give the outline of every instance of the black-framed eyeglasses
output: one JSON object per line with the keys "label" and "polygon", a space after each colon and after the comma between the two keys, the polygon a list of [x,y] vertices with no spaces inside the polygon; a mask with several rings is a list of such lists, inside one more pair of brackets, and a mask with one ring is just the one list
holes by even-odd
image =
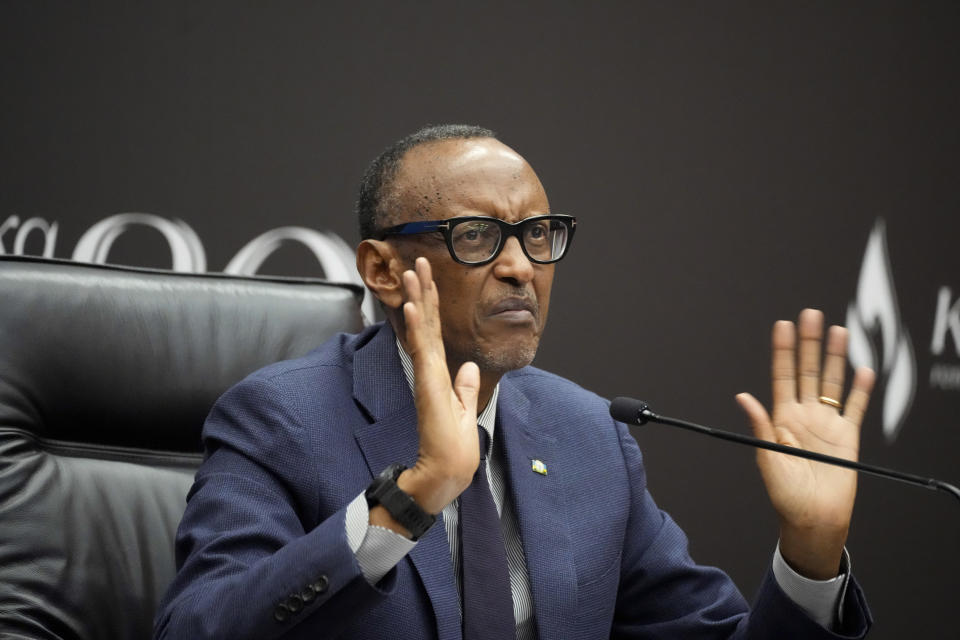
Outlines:
{"label": "black-framed eyeglasses", "polygon": [[483,265],[495,259],[502,250],[508,238],[512,236],[517,238],[526,257],[532,262],[540,264],[553,263],[563,258],[570,245],[576,226],[576,218],[568,215],[550,214],[529,217],[512,224],[498,218],[483,216],[456,217],[443,220],[409,222],[381,230],[378,235],[379,239],[394,235],[408,235],[438,232],[443,234],[451,257],[458,263],[473,266]]}

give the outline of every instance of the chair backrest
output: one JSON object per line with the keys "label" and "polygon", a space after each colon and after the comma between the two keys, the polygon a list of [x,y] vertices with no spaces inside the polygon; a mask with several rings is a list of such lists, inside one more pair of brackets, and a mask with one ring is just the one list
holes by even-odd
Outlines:
{"label": "chair backrest", "polygon": [[360,288],[311,280],[229,277],[86,265],[63,261],[0,258],[0,638],[110,639],[149,638],[155,608],[174,574],[173,538],[196,467],[202,459],[200,439],[202,424],[216,398],[245,375],[270,362],[300,356],[338,331],[358,331],[363,325]]}

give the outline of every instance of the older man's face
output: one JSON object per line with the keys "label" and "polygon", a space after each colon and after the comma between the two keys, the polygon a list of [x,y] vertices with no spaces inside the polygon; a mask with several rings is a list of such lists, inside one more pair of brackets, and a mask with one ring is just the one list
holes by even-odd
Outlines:
{"label": "older man's face", "polygon": [[[429,259],[438,290],[444,342],[448,361],[456,365],[469,360],[476,362],[482,371],[501,373],[527,365],[533,360],[547,318],[554,265],[533,264],[524,254],[517,238],[511,236],[497,258],[483,266],[465,266],[452,260],[440,232],[399,240],[399,249],[411,261],[420,254]],[[462,216],[491,216],[514,222],[531,216],[549,213],[547,196],[537,176],[525,160],[508,147],[494,139],[478,138],[432,142],[411,149],[404,157],[396,181],[398,209],[390,219],[390,224],[422,220],[436,220]]]}

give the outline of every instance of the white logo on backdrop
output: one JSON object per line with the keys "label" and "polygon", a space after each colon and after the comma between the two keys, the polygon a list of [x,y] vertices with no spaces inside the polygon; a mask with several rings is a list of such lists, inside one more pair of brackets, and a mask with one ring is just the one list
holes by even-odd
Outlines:
{"label": "white logo on backdrop", "polygon": [[206,255],[200,239],[190,226],[180,219],[169,220],[153,214],[145,213],[120,213],[104,219],[90,227],[79,239],[72,255],[72,260],[100,264],[105,264],[114,241],[128,229],[135,226],[143,226],[155,229],[163,235],[171,249],[172,259],[172,270],[182,272],[201,273],[206,271]]}
{"label": "white logo on backdrop", "polygon": [[[206,255],[201,239],[186,222],[178,219],[169,219],[149,213],[120,213],[101,220],[93,225],[82,235],[74,249],[72,260],[105,265],[114,242],[131,227],[142,226],[157,230],[163,235],[171,250],[172,271],[199,273],[207,272]],[[229,261],[223,272],[236,275],[255,275],[267,258],[285,244],[298,243],[307,247],[315,255],[328,281],[363,284],[355,267],[355,253],[338,235],[303,227],[288,226],[270,230],[251,240]],[[43,257],[54,257],[58,226],[57,222],[49,223],[42,218],[34,217],[23,221],[16,215],[8,217],[0,226],[0,254],[24,255],[27,238],[33,230],[41,232],[44,238]],[[366,290],[362,306],[364,317],[370,320],[376,316],[372,295]],[[16,228],[10,252],[4,244],[4,234]]]}
{"label": "white logo on backdrop", "polygon": [[[942,286],[939,291],[931,347],[931,354],[936,357],[944,357],[947,350],[947,335],[951,336],[953,341],[955,355],[960,357],[960,297],[951,304],[952,293],[950,287]],[[931,368],[929,379],[930,387],[945,390],[960,390],[960,365],[948,362],[935,362]]]}
{"label": "white logo on backdrop", "polygon": [[[873,368],[885,382],[882,410],[883,433],[888,442],[893,442],[898,435],[913,401],[916,388],[916,363],[913,349],[908,333],[901,322],[887,248],[884,222],[878,219],[869,237],[860,272],[856,298],[848,307],[846,323],[850,333],[849,357],[853,366],[867,366]],[[879,333],[882,348],[878,354],[872,337]]]}
{"label": "white logo on backdrop", "polygon": [[22,225],[19,216],[11,215],[0,226],[0,255],[8,253],[3,243],[3,237],[9,229],[17,229],[13,240],[12,255],[23,255],[27,238],[32,231],[36,230],[42,232],[44,239],[44,247],[42,256],[49,258],[53,257],[58,229],[56,221],[52,224],[41,218],[28,218]]}
{"label": "white logo on backdrop", "polygon": [[314,255],[322,267],[327,279],[334,281],[353,281],[357,277],[354,251],[338,236],[330,232],[321,232],[305,227],[289,226],[270,230],[253,239],[235,255],[224,269],[224,273],[250,275],[256,273],[264,261],[282,246],[291,242],[295,242],[305,245]]}
{"label": "white logo on backdrop", "polygon": [[949,287],[943,286],[939,292],[931,350],[932,354],[938,356],[942,355],[946,347],[946,338],[948,334],[952,336],[956,355],[960,357],[960,297],[951,306],[951,291]]}

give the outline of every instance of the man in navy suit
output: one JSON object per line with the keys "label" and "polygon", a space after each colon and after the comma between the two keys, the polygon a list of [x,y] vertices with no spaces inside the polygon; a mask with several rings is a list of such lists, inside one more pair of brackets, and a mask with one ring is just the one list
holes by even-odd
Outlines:
{"label": "man in navy suit", "polygon": [[[577,224],[572,217],[551,214],[545,191],[528,163],[486,129],[443,125],[420,130],[387,149],[367,171],[358,204],[363,239],[356,252],[359,273],[382,304],[388,321],[352,336],[341,335],[303,358],[266,367],[228,391],[213,408],[203,431],[207,458],[198,473],[177,538],[178,574],[160,607],[154,632],[157,638],[739,638],[863,637],[871,619],[844,552],[856,488],[855,473],[765,451],[758,453],[760,471],[782,526],[772,565],[751,610],[724,573],[692,562],[683,532],[651,501],[637,444],[623,425],[610,419],[605,401],[568,381],[530,366],[546,322],[555,262],[568,250]],[[797,323],[779,322],[773,327],[773,416],[748,393],[737,397],[759,437],[851,459],[857,456],[859,428],[873,381],[872,371],[858,370],[845,406],[841,406],[846,347],[846,331],[832,326],[821,366],[822,314],[806,309]]]}

